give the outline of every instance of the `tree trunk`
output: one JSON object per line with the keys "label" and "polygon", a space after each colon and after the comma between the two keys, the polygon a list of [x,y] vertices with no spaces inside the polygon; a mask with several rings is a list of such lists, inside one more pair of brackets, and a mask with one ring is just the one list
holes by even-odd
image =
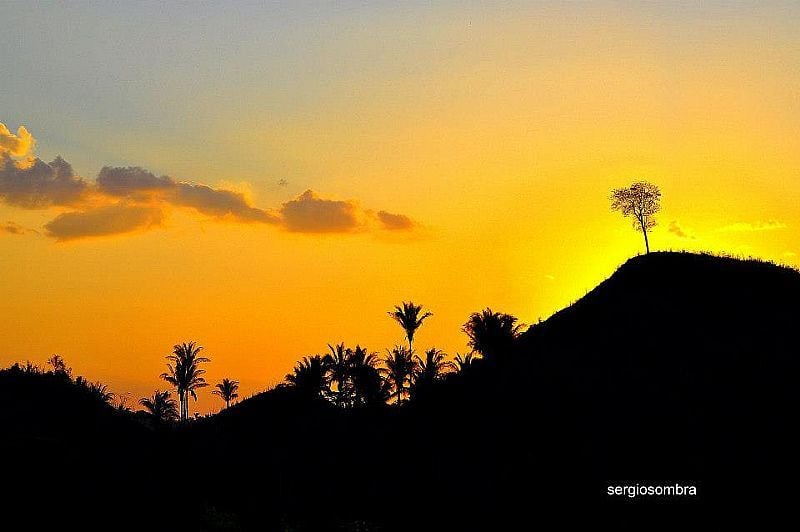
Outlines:
{"label": "tree trunk", "polygon": [[649,243],[646,229],[643,229],[643,233],[645,241],[646,247],[646,253],[649,254]]}

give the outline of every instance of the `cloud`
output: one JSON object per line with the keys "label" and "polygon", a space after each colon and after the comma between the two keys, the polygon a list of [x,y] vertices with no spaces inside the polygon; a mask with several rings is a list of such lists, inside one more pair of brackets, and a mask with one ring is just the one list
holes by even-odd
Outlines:
{"label": "cloud", "polygon": [[762,221],[752,223],[744,222],[739,222],[725,226],[717,230],[720,232],[744,232],[765,231],[783,229],[787,227],[787,225],[781,222],[773,220],[769,220],[765,222],[760,222]]}
{"label": "cloud", "polygon": [[278,223],[280,221],[278,217],[268,212],[250,205],[242,193],[228,190],[216,189],[203,185],[179,183],[176,188],[173,202],[177,205],[193,208],[199,212],[206,215],[219,218],[229,218],[242,222]]}
{"label": "cloud", "polygon": [[36,231],[24,227],[12,221],[8,221],[4,223],[0,223],[0,234],[24,235],[30,233],[36,233]]}
{"label": "cloud", "polygon": [[184,208],[219,221],[270,224],[290,232],[313,233],[350,233],[374,229],[374,220],[378,220],[380,229],[393,231],[413,229],[416,225],[408,216],[382,211],[364,211],[355,200],[335,200],[323,198],[310,189],[275,210],[255,207],[247,193],[232,188],[247,190],[247,185],[214,187],[203,184],[178,181],[167,175],[159,176],[141,167],[102,167],[95,181],[87,181],[75,174],[71,165],[59,156],[48,164],[34,155],[35,138],[21,125],[16,135],[0,122],[0,202],[25,209],[44,209],[52,207],[72,207],[75,211],[62,213],[45,225],[47,235],[61,241],[98,236],[128,233],[160,225],[165,210],[173,207]]}
{"label": "cloud", "polygon": [[0,157],[5,156],[18,157],[20,158],[28,156],[33,150],[36,141],[24,126],[19,126],[18,130],[16,134],[11,133],[5,124],[0,123]]}
{"label": "cloud", "polygon": [[58,206],[67,206],[79,204],[85,197],[89,188],[88,184],[74,174],[72,166],[60,157],[56,157],[51,163],[47,163],[37,158],[32,159],[30,164],[21,165],[13,159],[0,154],[0,198],[6,203],[13,206],[29,209],[38,209],[53,205]]}
{"label": "cloud", "polygon": [[105,195],[139,201],[157,201],[183,207],[191,208],[210,217],[225,218],[243,222],[279,223],[279,219],[274,215],[252,206],[243,193],[197,184],[177,182],[169,176],[157,176],[147,170],[137,167],[103,167],[97,178],[97,189]]}
{"label": "cloud", "polygon": [[173,190],[176,183],[168,176],[158,177],[152,173],[140,167],[110,167],[106,166],[101,169],[96,180],[98,189],[109,196],[145,199],[150,195]]}
{"label": "cloud", "polygon": [[284,203],[280,211],[283,226],[288,230],[294,232],[320,233],[343,232],[353,232],[363,224],[363,215],[357,204],[352,201],[329,200],[320,198],[315,192],[309,189],[294,200]]}
{"label": "cloud", "polygon": [[669,223],[668,230],[669,232],[675,234],[678,238],[687,239],[695,239],[696,237],[680,226],[676,220],[674,220]]}
{"label": "cloud", "polygon": [[163,215],[160,208],[152,206],[134,205],[123,202],[88,210],[63,213],[45,225],[46,234],[60,242],[89,237],[105,236],[132,232],[149,228],[160,225]]}
{"label": "cloud", "polygon": [[405,215],[390,213],[386,211],[377,211],[377,217],[384,229],[396,231],[415,229],[416,224],[412,219]]}

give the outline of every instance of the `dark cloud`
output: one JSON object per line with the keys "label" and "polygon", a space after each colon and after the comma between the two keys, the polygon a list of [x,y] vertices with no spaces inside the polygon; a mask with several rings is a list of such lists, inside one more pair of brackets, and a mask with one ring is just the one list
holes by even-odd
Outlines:
{"label": "dark cloud", "polygon": [[[62,213],[45,225],[47,235],[61,241],[131,232],[160,224],[165,210],[169,207],[188,208],[206,216],[224,221],[274,224],[287,231],[307,233],[350,233],[374,228],[373,220],[377,219],[381,229],[394,231],[412,229],[416,224],[405,215],[381,211],[365,211],[354,201],[324,199],[311,190],[283,204],[278,211],[261,209],[252,205],[246,196],[240,192],[193,183],[179,182],[168,176],[158,176],[140,167],[103,167],[94,182],[87,182],[75,174],[70,164],[60,157],[47,164],[33,154],[36,141],[22,125],[15,134],[0,122],[0,202],[27,209],[42,209],[50,207],[74,207],[76,211]],[[0,231],[17,234],[25,229],[9,224],[0,227]],[[278,184],[285,187],[289,183],[283,178]]]}
{"label": "dark cloud", "polygon": [[87,183],[75,175],[70,164],[59,156],[49,164],[37,158],[32,159],[29,163],[23,164],[10,158],[0,155],[0,197],[6,204],[28,209],[36,209],[52,206],[70,206],[78,204],[87,194],[89,187]]}
{"label": "dark cloud", "polygon": [[173,190],[176,184],[169,176],[158,177],[152,173],[140,167],[105,167],[101,169],[96,180],[98,189],[105,194],[116,197],[123,197],[142,198],[149,194]]}
{"label": "dark cloud", "polygon": [[329,200],[320,198],[313,190],[306,190],[303,194],[291,201],[284,203],[280,211],[283,225],[287,230],[294,232],[320,233],[351,232],[359,228],[362,224],[362,214],[357,205],[351,201]]}
{"label": "dark cloud", "polygon": [[409,230],[413,229],[416,225],[414,221],[406,215],[390,213],[386,211],[377,211],[377,217],[384,229],[396,231]]}
{"label": "dark cloud", "polygon": [[181,183],[177,185],[173,201],[177,205],[193,208],[199,212],[209,216],[221,218],[230,218],[238,221],[245,222],[278,223],[280,221],[278,217],[266,211],[251,206],[242,193],[221,189],[216,189],[203,185]]}
{"label": "dark cloud", "polygon": [[4,223],[0,223],[0,234],[24,235],[30,233],[35,233],[36,231],[24,227],[12,221],[8,221]]}
{"label": "dark cloud", "polygon": [[132,232],[160,225],[163,214],[160,208],[152,206],[120,203],[88,210],[63,213],[45,225],[46,234],[60,242],[90,237],[105,236]]}
{"label": "dark cloud", "polygon": [[205,185],[177,182],[169,176],[158,176],[144,169],[137,167],[103,167],[97,179],[98,190],[104,194],[115,197],[122,197],[137,201],[156,200],[178,206],[192,208],[207,216],[230,219],[243,222],[278,223],[278,217],[263,210],[253,207],[241,193],[223,189],[216,189]]}

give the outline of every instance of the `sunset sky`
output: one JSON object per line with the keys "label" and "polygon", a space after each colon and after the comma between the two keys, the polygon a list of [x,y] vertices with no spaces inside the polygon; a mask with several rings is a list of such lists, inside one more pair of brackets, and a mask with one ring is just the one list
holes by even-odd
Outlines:
{"label": "sunset sky", "polygon": [[[609,210],[609,190],[644,178],[661,186],[663,208],[650,239],[652,249],[706,250],[756,256],[798,266],[800,246],[800,2],[535,3],[531,2],[291,2],[275,3],[0,3],[0,256],[0,365],[61,354],[77,373],[131,395],[131,402],[167,385],[158,379],[173,343],[194,339],[206,347],[208,379],[238,378],[244,396],[279,382],[301,356],[327,351],[326,343],[359,343],[380,352],[404,339],[401,329],[386,316],[393,305],[411,299],[435,313],[416,335],[419,349],[435,345],[454,355],[467,349],[461,327],[470,313],[487,306],[533,324],[582,296],[629,257],[643,251],[643,240],[625,219]],[[194,411],[216,411],[222,403],[204,390]]]}

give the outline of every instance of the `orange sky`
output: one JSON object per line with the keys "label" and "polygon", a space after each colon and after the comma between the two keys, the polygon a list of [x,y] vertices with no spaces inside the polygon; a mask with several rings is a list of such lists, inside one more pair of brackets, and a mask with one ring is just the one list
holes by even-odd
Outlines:
{"label": "orange sky", "polygon": [[[577,299],[643,247],[642,240],[618,214],[609,212],[609,190],[644,178],[662,187],[664,208],[650,240],[652,248],[724,251],[798,265],[800,205],[800,36],[796,33],[797,9],[786,3],[747,8],[689,7],[680,12],[605,4],[591,7],[438,8],[314,14],[312,22],[269,32],[240,19],[242,39],[225,35],[232,48],[202,46],[216,36],[179,31],[145,77],[124,33],[135,29],[136,18],[117,23],[111,46],[86,59],[94,68],[65,78],[42,51],[33,67],[22,61],[4,66],[30,83],[15,82],[0,100],[0,155],[6,163],[0,182],[0,232],[3,277],[0,289],[0,365],[27,359],[42,363],[52,353],[61,353],[77,372],[137,399],[165,385],[157,379],[173,343],[195,339],[206,347],[210,383],[227,376],[240,380],[245,396],[279,381],[301,356],[325,351],[327,342],[360,343],[380,352],[403,339],[402,331],[385,314],[395,304],[411,298],[435,313],[418,333],[418,346],[464,351],[466,339],[459,329],[470,312],[489,306],[532,323]],[[83,180],[82,193],[68,197],[50,181],[38,188],[36,205],[30,202],[31,156],[50,163],[59,153]],[[95,181],[102,167],[140,166],[168,179],[157,193],[132,186],[112,171],[106,185]],[[32,37],[16,28],[19,53],[38,54]],[[221,403],[204,391],[196,410],[215,411]],[[111,13],[70,13],[79,24]],[[77,37],[63,43],[68,53],[89,46]],[[70,94],[79,89],[96,99],[92,105]],[[105,236],[81,236],[102,226]],[[182,40],[200,39],[197,51]],[[380,210],[401,217],[382,219]],[[36,142],[28,144],[21,124]]]}

